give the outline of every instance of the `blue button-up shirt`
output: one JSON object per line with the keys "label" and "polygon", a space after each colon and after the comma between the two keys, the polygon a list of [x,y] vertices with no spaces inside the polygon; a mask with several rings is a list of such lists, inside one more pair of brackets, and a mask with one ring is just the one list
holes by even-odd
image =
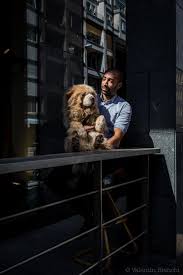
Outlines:
{"label": "blue button-up shirt", "polygon": [[109,138],[114,134],[114,128],[120,128],[124,135],[127,131],[130,123],[131,117],[132,112],[130,104],[122,98],[116,95],[109,100],[107,101],[103,101],[101,96],[98,95],[98,105],[100,113],[100,114],[104,115],[105,118],[107,123],[108,128],[108,132],[106,133],[106,137]]}

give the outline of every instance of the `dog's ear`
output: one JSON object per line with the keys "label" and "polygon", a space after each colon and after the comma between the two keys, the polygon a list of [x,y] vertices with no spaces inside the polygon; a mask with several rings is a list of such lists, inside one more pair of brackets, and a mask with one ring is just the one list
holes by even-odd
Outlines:
{"label": "dog's ear", "polygon": [[73,86],[69,88],[69,89],[66,93],[66,100],[68,101],[72,95],[74,91],[75,87],[74,84]]}
{"label": "dog's ear", "polygon": [[72,86],[72,88],[71,86],[65,94],[64,93],[63,100],[63,107],[62,105],[63,109],[62,107],[63,113],[63,123],[66,129],[69,127],[68,111],[68,102],[74,91],[74,86]]}

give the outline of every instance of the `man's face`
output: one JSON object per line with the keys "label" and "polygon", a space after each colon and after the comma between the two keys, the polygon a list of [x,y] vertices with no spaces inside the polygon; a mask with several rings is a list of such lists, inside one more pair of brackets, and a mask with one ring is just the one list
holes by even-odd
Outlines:
{"label": "man's face", "polygon": [[101,88],[102,94],[108,97],[111,97],[117,94],[117,90],[122,86],[121,80],[120,82],[118,74],[107,72],[109,73],[104,74],[103,79],[102,77]]}

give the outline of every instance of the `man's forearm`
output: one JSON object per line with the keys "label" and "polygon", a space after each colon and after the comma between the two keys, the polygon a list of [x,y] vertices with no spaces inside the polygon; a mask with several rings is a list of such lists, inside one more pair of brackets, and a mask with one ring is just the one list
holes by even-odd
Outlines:
{"label": "man's forearm", "polygon": [[115,128],[114,131],[114,135],[110,138],[109,138],[107,142],[115,148],[118,148],[122,139],[124,135],[121,130],[120,128]]}

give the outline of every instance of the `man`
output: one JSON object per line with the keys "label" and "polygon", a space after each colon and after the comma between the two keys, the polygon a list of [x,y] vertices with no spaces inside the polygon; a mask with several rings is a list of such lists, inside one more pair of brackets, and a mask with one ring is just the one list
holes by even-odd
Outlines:
{"label": "man", "polygon": [[[108,132],[106,134],[106,138],[108,138],[108,143],[114,147],[112,148],[118,148],[122,140],[128,129],[130,123],[131,117],[132,112],[130,104],[121,97],[117,95],[118,90],[122,87],[122,74],[119,70],[115,69],[108,69],[104,74],[102,78],[101,85],[101,92],[98,96],[98,103],[100,114],[104,115],[107,123],[108,128]],[[112,163],[107,161],[103,167],[103,182],[104,186],[118,182],[118,179],[125,178],[126,174],[125,164],[121,165],[118,161],[113,160]],[[105,196],[104,201],[107,203],[103,203],[103,207],[104,215],[108,220],[108,211],[111,206],[111,202],[109,203]],[[86,226],[87,229],[87,223],[91,221],[85,213],[85,222],[83,228]],[[89,131],[95,127],[91,126],[85,126],[85,130]],[[113,193],[113,199],[119,197],[119,190],[117,190],[117,195]],[[91,202],[89,199],[88,202],[91,206]],[[106,206],[110,207],[106,210]]]}
{"label": "man", "polygon": [[[132,113],[130,104],[121,97],[117,95],[118,90],[122,87],[122,74],[119,70],[115,69],[108,69],[104,74],[101,83],[101,93],[98,97],[98,102],[100,113],[105,117],[107,124],[108,128],[108,132],[105,134],[108,139],[108,143],[114,147],[114,148],[118,148],[124,136],[128,129],[130,123],[131,117],[131,113]],[[94,128],[92,127],[86,127],[87,132]]]}
{"label": "man", "polygon": [[[112,148],[118,148],[124,136],[128,129],[130,123],[132,110],[130,104],[121,97],[117,95],[118,90],[122,87],[122,74],[119,70],[115,69],[108,69],[104,74],[101,83],[101,92],[98,96],[98,103],[100,114],[104,115],[107,123],[108,128],[108,132],[106,134],[106,138],[108,138],[108,143],[114,147]],[[120,166],[113,159],[113,166],[110,161],[110,163],[105,163],[103,170],[103,176],[104,174],[103,181],[104,185],[112,184],[113,178],[125,177],[125,168]],[[81,231],[86,228],[89,228],[88,223],[91,223],[92,218],[88,218],[89,216],[88,212],[83,214],[84,218],[85,216],[85,221]],[[90,131],[95,128],[92,126],[85,126],[86,131]],[[91,205],[91,201],[89,199],[87,204]]]}

